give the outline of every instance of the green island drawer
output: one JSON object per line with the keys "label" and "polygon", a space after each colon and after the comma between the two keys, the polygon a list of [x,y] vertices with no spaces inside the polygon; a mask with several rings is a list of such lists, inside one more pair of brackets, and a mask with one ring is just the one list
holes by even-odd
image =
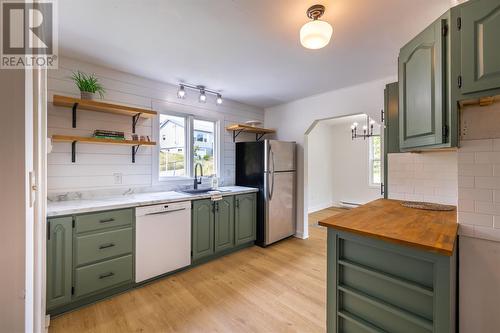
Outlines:
{"label": "green island drawer", "polygon": [[96,292],[122,284],[132,280],[133,276],[133,262],[132,255],[125,256],[95,264],[94,264],[75,269],[75,297],[79,297]]}
{"label": "green island drawer", "polygon": [[134,209],[125,209],[121,210],[117,210],[95,213],[91,213],[87,214],[79,215],[75,217],[75,228],[77,233],[87,232],[94,231],[98,231],[104,229],[132,225],[134,218]]}
{"label": "green island drawer", "polygon": [[79,266],[113,257],[127,254],[132,252],[133,248],[133,232],[132,228],[125,228],[97,233],[82,235],[76,237],[75,254],[75,258],[76,266]]}

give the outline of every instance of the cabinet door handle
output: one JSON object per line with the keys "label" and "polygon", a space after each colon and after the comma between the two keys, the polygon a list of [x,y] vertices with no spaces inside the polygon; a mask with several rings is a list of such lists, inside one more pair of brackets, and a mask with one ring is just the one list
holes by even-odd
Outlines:
{"label": "cabinet door handle", "polygon": [[110,272],[105,274],[99,275],[99,279],[102,279],[114,276],[115,274],[112,272]]}
{"label": "cabinet door handle", "polygon": [[235,205],[236,203],[236,208],[239,208],[239,199],[236,199]]}
{"label": "cabinet door handle", "polygon": [[115,245],[114,243],[110,243],[108,244],[104,244],[100,246],[99,245],[99,249],[104,249],[114,247]]}
{"label": "cabinet door handle", "polygon": [[113,218],[109,218],[107,219],[103,219],[98,222],[100,223],[107,223],[115,221],[115,219]]}

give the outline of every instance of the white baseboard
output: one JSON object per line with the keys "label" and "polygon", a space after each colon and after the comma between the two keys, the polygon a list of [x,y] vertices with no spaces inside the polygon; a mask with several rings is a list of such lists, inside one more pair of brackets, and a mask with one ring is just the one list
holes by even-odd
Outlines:
{"label": "white baseboard", "polygon": [[303,232],[296,232],[294,236],[295,237],[301,239],[305,239],[309,238],[309,237],[308,233],[306,236]]}
{"label": "white baseboard", "polygon": [[324,203],[323,203],[311,206],[308,207],[308,212],[309,214],[312,213],[328,208],[334,206],[334,203],[330,202],[326,202]]}

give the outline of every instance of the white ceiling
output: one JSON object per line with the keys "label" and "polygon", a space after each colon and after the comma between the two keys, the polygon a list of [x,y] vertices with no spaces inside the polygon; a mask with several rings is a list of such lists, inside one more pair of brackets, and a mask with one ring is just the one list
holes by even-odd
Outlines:
{"label": "white ceiling", "polygon": [[[315,94],[396,74],[397,55],[400,47],[450,7],[450,0],[214,0],[59,0],[60,54],[176,85],[182,81],[194,84],[203,84],[212,89],[221,91],[225,97],[255,106],[268,107]],[[317,2],[327,7],[324,19],[332,24],[334,31],[332,41],[326,48],[314,51],[302,48],[299,41],[299,29],[307,20],[305,10]]]}

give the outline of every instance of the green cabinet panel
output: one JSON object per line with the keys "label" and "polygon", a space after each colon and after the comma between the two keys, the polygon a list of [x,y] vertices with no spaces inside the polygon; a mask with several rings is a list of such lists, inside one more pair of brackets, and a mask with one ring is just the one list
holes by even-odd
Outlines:
{"label": "green cabinet panel", "polygon": [[192,259],[194,261],[213,254],[214,252],[214,207],[213,203],[209,198],[204,200],[197,200],[192,202]]}
{"label": "green cabinet panel", "polygon": [[440,332],[455,332],[455,303],[454,296],[456,285],[455,277],[456,269],[456,255],[447,256],[403,246],[364,236],[329,228],[327,244],[327,332]]}
{"label": "green cabinet panel", "polygon": [[126,229],[121,229],[83,235],[75,237],[75,265],[79,266],[117,256],[132,253],[133,249],[133,228],[124,228]]}
{"label": "green cabinet panel", "polygon": [[383,192],[385,198],[388,198],[388,154],[393,153],[400,153],[399,144],[399,86],[397,82],[386,85],[384,92],[384,165],[384,171]]}
{"label": "green cabinet panel", "polygon": [[255,241],[256,237],[256,196],[255,192],[250,194],[245,194],[235,196],[235,244],[238,245],[250,242]]}
{"label": "green cabinet panel", "polygon": [[80,297],[128,282],[132,282],[133,274],[133,259],[132,255],[128,255],[122,257],[82,267],[75,270],[75,297]]}
{"label": "green cabinet panel", "polygon": [[96,231],[110,228],[121,227],[132,225],[134,218],[134,209],[121,209],[123,210],[118,210],[94,213],[79,215],[75,217],[75,227],[77,233]]}
{"label": "green cabinet panel", "polygon": [[72,217],[66,217],[62,218],[48,219],[47,252],[47,308],[50,309],[69,303],[71,300],[72,278]]}
{"label": "green cabinet panel", "polygon": [[472,0],[461,6],[460,11],[461,65],[462,85],[461,92],[465,94],[500,88],[500,44],[499,40],[500,28],[500,2],[497,0]]}
{"label": "green cabinet panel", "polygon": [[401,149],[408,149],[445,144],[447,131],[443,128],[447,125],[447,104],[446,73],[448,68],[447,61],[447,38],[446,29],[449,19],[449,12],[426,29],[401,49],[399,57],[399,140]]}
{"label": "green cabinet panel", "polygon": [[234,247],[234,196],[227,196],[219,200],[214,202],[215,206],[215,241],[214,239],[215,251],[216,253]]}

